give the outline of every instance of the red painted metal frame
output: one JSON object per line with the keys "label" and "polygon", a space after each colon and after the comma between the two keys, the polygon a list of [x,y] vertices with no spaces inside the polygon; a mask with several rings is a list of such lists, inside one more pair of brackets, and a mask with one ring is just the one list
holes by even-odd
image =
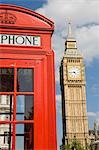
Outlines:
{"label": "red painted metal frame", "polygon": [[[34,120],[23,120],[25,121],[21,120],[17,121],[16,118],[16,96],[19,95],[34,95],[34,92],[21,92],[17,92],[17,87],[16,89],[17,85],[16,83],[17,79],[17,69],[20,68],[32,68],[30,69],[34,68],[32,69],[36,68],[34,66],[30,67],[29,66],[29,65],[26,60],[21,61],[21,66],[17,64],[17,60],[8,60],[4,59],[6,60],[0,60],[0,68],[5,68],[3,67],[11,68],[15,69],[14,70],[14,92],[0,92],[0,95],[11,95],[9,94],[13,95],[14,99],[13,98],[14,103],[13,108],[14,106],[13,115],[13,120],[11,121],[0,121],[0,124],[11,124],[13,129],[12,144],[12,150],[15,150],[16,148],[16,141],[15,143],[16,139],[16,124],[23,124],[28,123],[32,124],[30,123],[34,124]],[[12,62],[16,64],[17,65],[13,65],[13,68],[12,66]],[[34,87],[34,91],[35,91],[35,86]],[[36,81],[35,79],[34,77],[34,81]],[[34,99],[36,99],[35,96]],[[33,84],[35,85],[35,83]],[[33,61],[32,62],[33,64]]]}
{"label": "red painted metal frame", "polygon": [[[15,25],[7,24],[0,24],[0,33],[24,35],[24,34],[31,35],[39,35],[41,38],[41,46],[39,47],[18,46],[6,45],[1,45],[0,48],[0,67],[6,67],[23,68],[23,67],[34,68],[34,91],[33,93],[29,92],[23,92],[26,94],[33,94],[34,96],[34,120],[32,121],[15,121],[17,120],[11,121],[6,121],[0,122],[0,124],[3,123],[3,124],[8,123],[12,123],[15,125],[19,123],[34,123],[34,150],[46,150],[52,149],[50,150],[56,150],[57,148],[56,135],[56,112],[55,91],[55,78],[54,57],[54,53],[52,49],[51,48],[51,37],[54,29],[54,25],[52,21],[51,21],[45,17],[37,13],[27,9],[15,6],[7,5],[0,5],[0,8],[3,12],[6,8],[10,13],[12,13],[17,17],[17,21]],[[18,94],[22,95],[22,92],[2,92],[1,94],[14,94],[14,97],[17,95]],[[15,150],[15,128],[14,126],[13,141],[13,150]],[[21,23],[21,18],[26,21],[21,24]],[[14,103],[16,106],[16,99],[14,98]],[[16,114],[15,113],[14,115],[14,119],[17,119],[15,118]],[[14,88],[15,90],[16,88],[16,82]],[[34,20],[34,22],[32,21],[29,22],[29,20]],[[16,76],[16,71],[15,73],[15,78]],[[15,112],[16,113],[16,109]]]}

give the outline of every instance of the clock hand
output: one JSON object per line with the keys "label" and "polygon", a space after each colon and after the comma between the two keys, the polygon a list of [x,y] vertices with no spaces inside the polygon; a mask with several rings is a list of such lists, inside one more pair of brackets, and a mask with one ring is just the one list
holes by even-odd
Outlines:
{"label": "clock hand", "polygon": [[74,70],[73,73],[76,73]]}
{"label": "clock hand", "polygon": [[77,72],[72,71],[69,71],[69,73],[75,73]]}

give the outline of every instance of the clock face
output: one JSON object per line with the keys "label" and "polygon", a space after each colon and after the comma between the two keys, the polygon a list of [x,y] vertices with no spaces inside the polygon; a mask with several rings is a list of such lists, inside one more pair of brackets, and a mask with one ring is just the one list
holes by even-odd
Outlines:
{"label": "clock face", "polygon": [[68,73],[69,77],[73,78],[77,78],[80,77],[80,67],[76,66],[78,67],[74,66],[72,68],[71,66],[68,70]]}

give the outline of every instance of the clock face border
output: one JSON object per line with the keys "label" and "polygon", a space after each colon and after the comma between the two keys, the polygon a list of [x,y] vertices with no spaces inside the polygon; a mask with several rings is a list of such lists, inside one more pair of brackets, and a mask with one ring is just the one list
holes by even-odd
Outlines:
{"label": "clock face border", "polygon": [[69,65],[68,67],[67,65],[68,78],[68,80],[81,80],[81,66],[73,65]]}

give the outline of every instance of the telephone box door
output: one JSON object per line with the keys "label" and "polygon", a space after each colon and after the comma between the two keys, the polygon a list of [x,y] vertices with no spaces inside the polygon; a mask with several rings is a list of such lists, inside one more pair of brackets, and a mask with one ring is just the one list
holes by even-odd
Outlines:
{"label": "telephone box door", "polygon": [[[38,106],[43,104],[39,104],[41,98],[40,97],[40,85],[41,87],[40,71],[41,69],[40,64],[32,60],[0,60],[0,147],[1,149],[24,150],[33,150],[36,143],[34,143],[35,139],[34,138],[39,132],[40,128],[37,129],[37,128],[36,124],[40,124],[42,116],[42,110],[40,111],[40,108],[42,108]],[[36,115],[39,115],[39,119],[37,119]],[[39,138],[38,136],[38,140],[40,140]],[[41,113],[40,115],[39,110]]]}

